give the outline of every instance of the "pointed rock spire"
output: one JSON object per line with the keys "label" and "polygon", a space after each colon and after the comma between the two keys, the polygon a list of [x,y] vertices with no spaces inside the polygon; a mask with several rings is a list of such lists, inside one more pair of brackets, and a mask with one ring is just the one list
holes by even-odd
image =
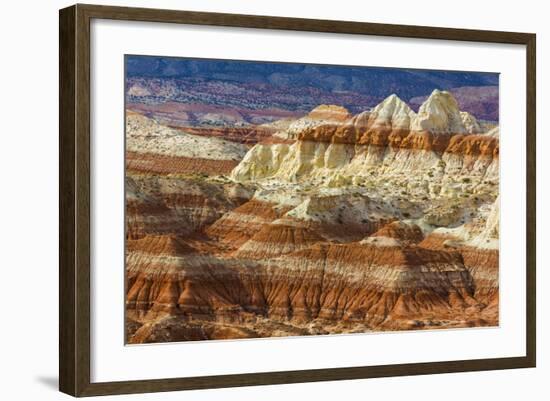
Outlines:
{"label": "pointed rock spire", "polygon": [[385,99],[372,110],[369,118],[369,122],[372,127],[384,127],[396,129],[409,129],[411,121],[416,115],[412,109],[402,100],[395,94],[392,94]]}
{"label": "pointed rock spire", "polygon": [[425,102],[420,106],[418,114],[414,120],[411,129],[417,131],[429,131],[433,133],[446,133],[450,134],[463,133],[467,132],[464,126],[457,101],[450,92],[435,89]]}

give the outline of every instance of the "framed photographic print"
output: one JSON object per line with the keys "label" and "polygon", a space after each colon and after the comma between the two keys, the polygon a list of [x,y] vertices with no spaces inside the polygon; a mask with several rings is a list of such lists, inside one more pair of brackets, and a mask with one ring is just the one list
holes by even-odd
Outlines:
{"label": "framed photographic print", "polygon": [[83,5],[60,10],[60,391],[76,396],[84,396],[535,367],[535,34]]}

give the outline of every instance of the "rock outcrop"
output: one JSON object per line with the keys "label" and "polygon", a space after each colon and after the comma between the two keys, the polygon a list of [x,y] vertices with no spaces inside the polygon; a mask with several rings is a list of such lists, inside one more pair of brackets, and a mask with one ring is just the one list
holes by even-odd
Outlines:
{"label": "rock outcrop", "polygon": [[[291,332],[301,331],[305,334],[326,333],[353,330],[385,330],[450,327],[481,324],[475,313],[485,306],[475,299],[476,289],[472,276],[459,253],[453,250],[445,251],[432,250],[414,245],[380,245],[375,242],[342,244],[318,243],[279,257],[235,263],[222,259],[193,254],[188,247],[170,241],[160,241],[155,238],[145,238],[154,244],[131,256],[132,269],[128,272],[128,311],[132,318],[148,322],[131,337],[135,342],[148,342],[158,340],[150,335],[158,330],[150,326],[162,325],[167,316],[177,316],[182,326],[188,329],[200,321],[205,321],[212,327],[246,327],[247,334],[233,333],[235,337],[260,337],[268,322],[279,322]],[[184,330],[180,335],[176,330],[167,341],[185,340],[188,331]],[[161,251],[145,258],[146,251],[156,247]],[[198,339],[216,338],[204,332]]]}
{"label": "rock outcrop", "polygon": [[499,127],[488,129],[471,114],[461,111],[451,93],[435,90],[415,112],[394,94],[372,109],[352,116],[343,106],[321,105],[302,118],[269,125],[275,134],[250,147],[208,136],[176,132],[144,117],[129,114],[129,133],[133,144],[127,155],[128,175],[126,184],[127,252],[127,341],[135,343],[442,328],[493,326],[498,324],[499,206]]}
{"label": "rock outcrop", "polygon": [[128,112],[126,119],[126,149],[131,152],[160,154],[175,157],[180,157],[220,160],[239,160],[243,157],[247,150],[246,146],[236,143],[213,137],[207,137],[189,134],[180,130],[169,128],[158,123],[156,121],[136,113]]}
{"label": "rock outcrop", "polygon": [[305,130],[325,126],[336,126],[348,120],[351,116],[348,110],[341,106],[329,105],[320,105],[314,109],[304,117],[300,118],[295,121],[290,123],[285,129],[275,133],[275,136],[285,139],[295,139]]}
{"label": "rock outcrop", "polygon": [[139,172],[169,174],[204,173],[209,174],[227,174],[234,168],[246,153],[248,149],[245,145],[222,139],[213,136],[195,135],[176,129],[170,128],[160,124],[154,120],[127,110],[126,123],[126,163],[129,170]]}
{"label": "rock outcrop", "polygon": [[180,179],[168,177],[145,176],[126,177],[126,237],[136,239],[149,234],[170,234],[185,235],[197,231],[221,218],[224,214],[245,202],[251,197],[250,191],[241,185],[232,184],[222,187],[216,184],[194,179]]}
{"label": "rock outcrop", "polygon": [[310,181],[325,178],[324,183],[368,176],[372,174],[401,173],[413,171],[428,172],[442,166],[442,174],[437,174],[434,180],[446,181],[448,175],[444,167],[448,161],[453,167],[452,177],[456,176],[457,168],[464,175],[488,176],[496,179],[498,175],[498,138],[494,134],[476,135],[481,133],[481,128],[473,116],[459,110],[456,102],[450,93],[435,90],[421,107],[417,114],[395,95],[390,96],[372,110],[355,116],[343,122],[326,124],[318,121],[314,124],[300,124],[296,142],[264,145],[260,143],[251,149],[230,175],[234,180],[242,181],[274,178],[287,181]]}
{"label": "rock outcrop", "polygon": [[351,116],[350,112],[345,108],[341,106],[333,105],[320,105],[314,109],[309,113],[307,117],[312,120],[317,120],[325,122],[343,122],[349,119]]}
{"label": "rock outcrop", "polygon": [[455,134],[467,132],[463,122],[463,117],[460,112],[458,104],[452,95],[448,92],[444,91],[434,90],[428,98],[420,107],[417,115],[412,122],[410,129],[413,131],[427,131],[435,133]]}

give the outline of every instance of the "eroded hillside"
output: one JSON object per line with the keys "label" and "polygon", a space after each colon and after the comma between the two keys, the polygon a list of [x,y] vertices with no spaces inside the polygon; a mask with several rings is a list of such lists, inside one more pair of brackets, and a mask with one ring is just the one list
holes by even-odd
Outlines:
{"label": "eroded hillside", "polygon": [[435,90],[415,112],[394,94],[370,110],[354,115],[341,106],[321,105],[304,117],[270,124],[270,134],[252,146],[205,135],[171,129],[142,115],[127,113],[127,258],[127,340],[133,343],[462,327],[498,325],[499,149],[498,128],[476,120],[474,116],[461,110],[451,93]]}

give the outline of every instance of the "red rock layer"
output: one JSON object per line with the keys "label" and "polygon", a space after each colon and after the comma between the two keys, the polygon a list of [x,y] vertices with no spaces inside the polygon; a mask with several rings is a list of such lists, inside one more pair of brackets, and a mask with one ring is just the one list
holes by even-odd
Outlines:
{"label": "red rock layer", "polygon": [[298,140],[350,144],[371,145],[381,147],[434,151],[440,153],[446,152],[473,156],[498,157],[499,138],[481,135],[445,134],[434,134],[427,131],[412,131],[401,129],[394,129],[390,127],[379,127],[369,128],[352,124],[341,125],[333,124],[327,124],[311,128],[304,129],[298,136]]}
{"label": "red rock layer", "polygon": [[[454,253],[427,250],[417,247],[379,247],[354,243],[343,245],[319,245],[291,255],[295,265],[301,266],[303,270],[313,272],[317,270],[316,266],[322,266],[322,286],[320,290],[318,317],[326,319],[341,320],[366,321],[375,326],[381,324],[388,318],[401,319],[405,311],[407,318],[437,309],[446,312],[451,309],[458,311],[475,302],[472,298],[471,280],[458,255]],[[315,313],[316,298],[306,299],[301,304],[305,314]],[[296,304],[292,309],[295,315],[298,309]]]}
{"label": "red rock layer", "polygon": [[[424,239],[419,245],[428,249],[439,250],[446,250],[453,249],[461,255],[463,263],[471,275],[474,282],[474,295],[479,301],[489,305],[498,306],[499,286],[499,251],[496,249],[486,249],[468,246],[458,246],[454,245],[455,238],[451,236],[447,236],[435,234],[431,234]],[[498,309],[496,313],[498,316]]]}
{"label": "red rock layer", "polygon": [[[150,237],[151,245],[136,244],[131,247],[142,251],[129,253],[127,310],[131,318],[147,323],[161,316],[177,317],[179,324],[188,329],[199,322],[205,326],[223,324],[251,330],[246,333],[226,332],[227,338],[256,337],[264,335],[255,329],[258,319],[296,326],[317,321],[328,327],[335,324],[352,325],[361,324],[376,330],[449,327],[496,324],[494,320],[479,320],[479,310],[486,307],[475,298],[476,289],[472,275],[463,263],[461,254],[454,251],[433,250],[415,246],[385,247],[355,243],[341,245],[320,243],[276,259],[248,262],[238,259],[230,261],[190,252],[185,246],[182,253],[170,240],[168,244]],[[145,333],[158,332],[146,327],[137,331],[140,336],[131,340],[137,342],[153,341]],[[176,333],[166,341],[178,341]]]}
{"label": "red rock layer", "polygon": [[174,212],[161,201],[157,199],[149,199],[145,202],[137,199],[126,199],[126,237],[129,239],[138,239],[150,233],[162,234],[169,233],[182,233],[182,228],[184,228],[183,234],[188,232],[188,226],[180,226],[181,221],[177,217]]}
{"label": "red rock layer", "polygon": [[134,240],[128,240],[126,243],[126,252],[131,253],[136,252],[140,252],[155,255],[183,255],[195,252],[194,248],[176,235],[170,234],[168,235],[150,235]]}
{"label": "red rock layer", "polygon": [[236,319],[242,310],[240,306],[241,295],[246,293],[237,270],[225,264],[222,260],[199,254],[173,237],[149,236],[139,240],[140,244],[132,244],[126,258],[127,268],[126,280],[127,292],[126,307],[129,318],[150,320],[166,314],[201,317],[205,319]]}
{"label": "red rock layer", "polygon": [[[198,231],[217,220],[230,210],[240,205],[248,199],[241,198],[238,193],[234,194],[228,193],[222,187],[211,184],[199,183],[192,180],[166,179],[144,176],[127,179],[126,214],[126,236],[130,239],[137,239],[149,234],[158,235],[166,234],[185,235]],[[171,185],[179,185],[179,190],[166,190],[165,187],[171,188]]]}
{"label": "red rock layer", "polygon": [[403,244],[413,244],[421,242],[424,238],[422,231],[417,225],[413,224],[406,224],[402,222],[397,221],[389,224],[385,225],[379,230],[372,235],[372,237],[385,237],[392,238],[400,240]]}
{"label": "red rock layer", "polygon": [[291,208],[285,208],[275,207],[278,205],[253,199],[226,214],[205,230],[208,235],[224,244],[229,245],[235,249],[251,238],[266,225],[279,218]]}
{"label": "red rock layer", "polygon": [[266,224],[238,249],[233,255],[238,258],[257,259],[261,259],[280,256],[289,253],[308,247],[316,243],[325,240],[313,230],[295,225],[275,224]]}
{"label": "red rock layer", "polygon": [[238,163],[238,161],[228,160],[219,160],[198,158],[178,157],[153,154],[130,152],[126,152],[126,165],[128,173],[185,174],[228,175]]}
{"label": "red rock layer", "polygon": [[272,128],[268,127],[251,125],[246,127],[229,127],[217,128],[183,127],[171,126],[171,128],[179,129],[184,132],[196,135],[202,135],[210,137],[217,137],[234,142],[253,145],[267,138],[270,138],[276,131]]}
{"label": "red rock layer", "polygon": [[453,236],[447,235],[435,234],[431,234],[426,236],[423,241],[421,241],[418,245],[424,248],[429,249],[436,250],[447,249],[451,248],[445,243],[448,241],[452,241],[457,239]]}
{"label": "red rock layer", "polygon": [[490,249],[482,249],[471,247],[464,247],[459,250],[462,256],[464,264],[472,276],[475,283],[475,295],[477,299],[489,305],[496,306],[498,311],[499,281],[499,251]]}
{"label": "red rock layer", "polygon": [[172,276],[180,269],[178,265],[170,261],[170,258],[176,258],[193,253],[193,249],[175,236],[171,235],[148,235],[137,240],[127,240],[126,260],[127,268],[126,282],[127,294],[127,310],[136,312],[135,317],[139,317],[139,313],[143,314],[150,311],[160,311],[175,312],[173,305],[174,301],[173,295],[176,290]]}
{"label": "red rock layer", "polygon": [[311,221],[303,225],[328,240],[339,243],[343,243],[359,241],[369,235],[377,231],[393,220],[394,219],[382,219],[378,220],[370,220],[364,223],[359,221],[355,222],[328,223]]}
{"label": "red rock layer", "polygon": [[485,135],[456,135],[451,138],[449,145],[445,151],[452,154],[459,154],[471,156],[481,156],[495,159],[499,157],[499,139]]}

